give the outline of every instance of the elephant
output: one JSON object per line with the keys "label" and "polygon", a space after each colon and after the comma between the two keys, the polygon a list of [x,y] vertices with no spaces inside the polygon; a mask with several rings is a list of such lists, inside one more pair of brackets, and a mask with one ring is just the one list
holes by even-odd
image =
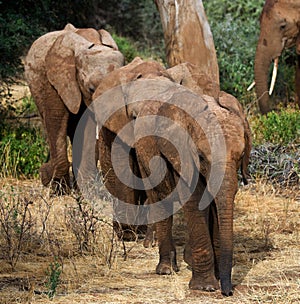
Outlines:
{"label": "elephant", "polygon": [[[137,56],[131,63],[114,71],[106,76],[97,88],[93,96],[94,101],[106,91],[123,84],[132,82],[138,79],[168,79],[171,81],[182,84],[200,94],[204,93],[215,96],[219,94],[218,85],[205,76],[198,70],[197,66],[190,63],[183,63],[166,70],[161,65],[156,62],[150,61],[146,62]],[[128,122],[127,113],[122,112],[118,116],[118,121],[114,118],[112,126],[107,122],[100,132],[98,140],[101,172],[104,177],[104,182],[109,192],[122,201],[135,205],[144,204],[146,200],[146,195],[144,191],[140,191],[126,187],[115,175],[112,165],[110,156],[111,152],[111,146],[115,138],[122,126]],[[127,220],[121,218],[125,216],[130,217],[128,207],[126,212],[121,208],[115,207],[115,216],[118,220],[114,221],[114,227],[120,239],[128,240],[135,240],[138,232],[145,233],[145,226],[140,227],[129,225],[119,224]],[[149,225],[147,230],[143,246],[148,247],[155,242],[152,229]],[[134,150],[132,150],[132,154],[129,155],[131,168],[136,176],[140,175]],[[126,159],[119,159],[119,162],[126,162]]]}
{"label": "elephant", "polygon": [[[128,204],[139,205],[143,205],[146,200],[146,195],[145,191],[139,190],[134,187],[130,188],[120,181],[117,177],[112,165],[111,153],[112,145],[116,139],[118,133],[126,123],[133,119],[134,113],[128,114],[126,106],[122,109],[118,109],[118,104],[115,105],[113,100],[109,100],[111,104],[106,106],[114,111],[113,121],[107,120],[99,131],[98,137],[99,155],[100,166],[105,185],[108,191],[117,199]],[[123,84],[132,82],[138,79],[157,78],[168,78],[170,77],[159,63],[153,62],[146,62],[137,56],[132,62],[125,66],[115,70],[107,75],[100,84],[93,95],[93,100],[96,100],[100,96],[110,89],[115,88]],[[129,207],[124,209],[122,203],[119,207],[115,204],[114,213],[115,220],[113,224],[119,238],[125,240],[136,240],[137,236],[146,232],[147,228],[145,225],[128,225],[123,222],[131,222],[125,218],[133,216],[133,212]],[[140,176],[140,172],[137,161],[135,150],[133,148],[128,155],[129,160],[121,157],[118,160],[118,167],[126,167],[126,163],[129,161],[130,167],[135,176]],[[118,142],[118,148],[125,153],[128,146],[125,142]],[[101,107],[105,113],[107,111]],[[88,150],[86,153],[89,154]]]}
{"label": "elephant", "polygon": [[[129,204],[121,204],[116,216],[121,223],[137,225],[150,223],[150,230],[155,229],[158,240],[160,259],[155,271],[159,274],[170,274],[172,270],[178,271],[175,247],[172,240],[172,213],[183,206],[189,234],[189,238],[184,258],[191,266],[193,274],[189,285],[191,289],[198,289],[211,291],[218,288],[218,280],[220,277],[222,294],[232,295],[231,275],[233,248],[233,207],[235,195],[238,188],[238,178],[237,171],[241,167],[244,184],[247,182],[247,170],[251,147],[251,135],[247,120],[237,99],[224,92],[220,92],[217,98],[206,95],[201,95],[176,82],[169,72],[156,63],[136,61],[130,66],[125,66],[107,75],[95,92],[93,98],[96,120],[100,127],[99,138],[100,162],[106,187],[117,199]],[[181,66],[185,72],[177,81],[193,86],[195,81],[185,75],[187,70]],[[137,194],[142,192],[143,199],[137,200]],[[185,161],[181,164],[179,155]],[[112,103],[106,103],[107,98]],[[187,135],[181,137],[182,132]]]}
{"label": "elephant", "polygon": [[257,98],[259,103],[259,108],[262,114],[268,113],[272,108],[270,102],[268,91],[268,71],[273,59],[274,61],[274,66],[277,65],[278,59],[284,49],[291,47],[297,44],[298,62],[296,66],[296,97],[299,107],[300,105],[300,89],[299,85],[300,77],[300,60],[299,43],[300,5],[300,1],[296,0],[285,1],[281,0],[266,0],[260,18],[260,33],[256,49],[254,72]]}
{"label": "elephant", "polygon": [[[69,170],[69,163],[67,153],[67,135],[72,145],[76,127],[81,116],[92,101],[92,95],[104,76],[115,69],[124,65],[124,58],[110,34],[102,29],[98,31],[92,28],[77,29],[71,24],[67,24],[63,30],[56,31],[47,33],[36,40],[29,49],[25,62],[25,76],[33,98],[36,104],[45,129],[50,152],[49,161],[41,166],[40,173],[42,184],[46,186],[51,183],[54,193],[64,193],[69,192],[71,184]],[[88,132],[96,134],[95,129],[91,128]],[[96,138],[94,143],[88,143],[92,145],[96,145]],[[91,112],[90,120],[94,120]]]}
{"label": "elephant", "polygon": [[[250,130],[245,116],[239,111],[240,107],[236,99],[232,96],[225,93],[220,93],[219,102],[208,96],[197,96],[198,104],[196,110],[194,96],[186,92],[173,96],[168,103],[146,105],[136,119],[156,115],[156,120],[141,119],[141,123],[135,122],[135,138],[140,139],[136,142],[135,147],[143,178],[150,178],[150,183],[154,187],[147,192],[149,203],[155,206],[150,211],[150,218],[156,218],[158,214],[165,214],[165,218],[155,223],[156,235],[158,240],[160,257],[156,270],[157,274],[169,274],[173,270],[177,271],[176,252],[172,239],[172,222],[173,202],[178,201],[183,207],[188,229],[189,239],[188,246],[191,250],[186,250],[185,259],[190,265],[192,269],[192,278],[189,284],[190,288],[210,291],[218,289],[218,279],[220,279],[222,293],[226,295],[232,295],[231,275],[233,248],[233,208],[234,200],[238,187],[237,170],[241,166],[245,183],[247,176],[246,168],[248,164],[251,147]],[[162,183],[156,186],[157,182],[151,180],[152,172],[160,172],[162,165],[158,162],[157,166],[150,162],[158,156],[166,162],[167,172],[166,176]],[[217,148],[210,152],[210,144],[206,137],[211,138],[211,144],[219,135],[223,136],[225,148],[217,143]],[[189,137],[180,136],[180,129],[178,125],[189,132]],[[223,178],[220,182],[218,192],[214,188],[217,178],[223,174]],[[142,137],[151,128],[156,136]],[[204,199],[208,201],[200,211],[199,202]],[[211,120],[204,133],[201,127]],[[189,103],[183,102],[182,97],[194,101]],[[216,128],[215,119],[220,125],[220,129]],[[167,123],[159,117],[168,117]],[[189,117],[188,113],[193,113],[193,118]],[[219,158],[218,154],[222,154],[223,149],[224,155]],[[211,178],[212,170],[216,172]],[[191,158],[188,163],[185,158]],[[177,186],[182,179],[180,187]],[[179,152],[175,149],[179,147]]]}

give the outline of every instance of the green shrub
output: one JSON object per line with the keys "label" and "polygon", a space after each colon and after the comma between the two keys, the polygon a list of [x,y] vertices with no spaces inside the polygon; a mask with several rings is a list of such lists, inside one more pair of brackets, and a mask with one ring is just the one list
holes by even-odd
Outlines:
{"label": "green shrub", "polygon": [[210,25],[212,31],[219,64],[221,88],[239,98],[243,97],[247,93],[246,89],[253,80],[254,61],[256,45],[259,33],[259,16],[265,0],[259,0],[243,1],[241,0],[228,2],[215,0],[203,1],[203,2]]}
{"label": "green shrub", "polygon": [[52,299],[53,299],[56,293],[57,288],[60,282],[60,278],[62,271],[62,266],[55,258],[55,261],[49,265],[48,270],[47,268],[46,274],[48,277],[48,279],[46,283],[46,287],[48,288],[48,292],[47,293],[49,298]]}
{"label": "green shrub", "polygon": [[284,144],[286,145],[290,143],[300,143],[300,114],[299,110],[293,109],[289,107],[286,109],[281,109],[280,112],[276,112],[272,111],[266,115],[259,115],[255,117],[250,118],[250,124],[252,128],[254,145],[261,144],[265,142],[272,143]]}
{"label": "green shrub", "polygon": [[5,177],[9,176],[16,177],[30,177],[28,178],[36,177],[41,166],[46,161],[48,154],[48,147],[40,129],[31,126],[26,124],[24,126],[18,123],[15,125],[11,125],[5,124],[0,131],[0,165],[1,169],[0,176]]}
{"label": "green shrub", "polygon": [[[221,88],[237,97],[242,103],[247,103],[253,99],[253,95],[246,90],[254,79],[254,63],[256,48],[260,30],[259,19],[265,0],[252,0],[246,1],[242,0],[230,1],[210,0],[203,2],[213,36],[219,64]],[[275,88],[274,95],[281,100],[288,99],[294,90],[294,70],[296,58],[295,49],[285,51],[280,59],[280,67]]]}
{"label": "green shrub", "polygon": [[117,44],[120,51],[124,56],[125,58],[125,62],[126,64],[132,61],[138,54],[137,48],[135,46],[133,41],[131,41],[131,39],[124,37],[119,36],[115,34],[112,34],[113,39],[114,39]]}

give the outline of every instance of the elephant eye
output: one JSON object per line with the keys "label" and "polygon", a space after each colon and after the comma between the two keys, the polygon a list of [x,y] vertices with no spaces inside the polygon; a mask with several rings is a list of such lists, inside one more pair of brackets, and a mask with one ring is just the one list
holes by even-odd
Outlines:
{"label": "elephant eye", "polygon": [[287,24],[286,19],[284,19],[280,24],[280,30],[284,30],[286,28]]}
{"label": "elephant eye", "polygon": [[286,24],[280,26],[280,30],[284,30],[286,28]]}
{"label": "elephant eye", "polygon": [[87,48],[90,49],[93,47],[94,47],[95,44],[92,44]]}

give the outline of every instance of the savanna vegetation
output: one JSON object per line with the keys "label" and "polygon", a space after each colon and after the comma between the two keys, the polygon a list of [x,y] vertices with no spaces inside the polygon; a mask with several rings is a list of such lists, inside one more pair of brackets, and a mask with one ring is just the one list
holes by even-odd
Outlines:
{"label": "savanna vegetation", "polygon": [[[69,22],[78,27],[103,27],[112,33],[128,63],[136,56],[158,60],[165,64],[163,35],[158,12],[152,0],[113,0],[55,1],[51,0],[33,1],[0,1],[0,216],[0,303],[77,303],[197,303],[220,303],[219,294],[190,293],[187,288],[190,273],[181,259],[181,273],[165,277],[156,277],[154,270],[157,260],[157,248],[144,250],[140,242],[124,243],[118,241],[112,231],[110,221],[103,216],[102,208],[112,200],[104,190],[94,204],[79,200],[75,192],[67,197],[51,197],[49,190],[42,187],[38,177],[38,170],[48,156],[48,150],[43,131],[40,127],[37,111],[28,91],[23,94],[16,94],[18,87],[27,87],[23,75],[23,57],[34,40],[45,32],[61,29]],[[294,80],[295,50],[291,49],[284,52],[275,90],[275,98],[279,109],[264,116],[258,115],[255,91],[246,92],[253,79],[253,69],[256,44],[259,32],[259,17],[264,0],[242,1],[203,0],[204,5],[213,34],[219,63],[221,88],[237,97],[242,104],[248,117],[253,135],[253,146],[250,167],[251,182],[249,186],[241,188],[237,197],[235,223],[235,262],[233,280],[236,286],[235,298],[225,303],[295,303],[299,302],[300,274],[299,262],[300,196],[299,182],[300,176],[300,113],[294,101]],[[177,238],[176,243],[181,249],[184,237],[182,233],[183,221],[179,213],[176,219]]]}

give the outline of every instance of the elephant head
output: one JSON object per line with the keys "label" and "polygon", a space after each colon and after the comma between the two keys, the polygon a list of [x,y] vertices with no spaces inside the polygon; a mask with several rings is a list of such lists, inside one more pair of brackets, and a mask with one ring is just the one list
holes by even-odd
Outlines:
{"label": "elephant head", "polygon": [[268,74],[269,68],[273,60],[276,62],[284,49],[295,45],[299,33],[300,23],[300,2],[297,0],[266,0],[260,19],[260,34],[257,46],[255,60],[255,67],[254,71],[255,75],[256,92],[259,103],[260,111],[264,114],[270,111],[271,109],[269,102],[268,79]]}
{"label": "elephant head", "polygon": [[103,44],[102,37],[109,34],[103,30],[97,31],[93,29],[81,29],[74,32],[68,31],[58,37],[47,53],[45,60],[47,77],[52,86],[56,89],[67,107],[73,114],[77,113],[81,104],[82,98],[88,106],[91,102],[91,96],[105,75],[117,68],[123,65],[123,57],[116,47],[115,43],[107,44]]}
{"label": "elephant head", "polygon": [[191,90],[200,95],[208,95],[218,99],[220,92],[219,84],[211,79],[208,75],[203,72],[200,67],[195,65],[188,62],[186,62],[177,65],[171,68],[167,69],[168,74],[172,77],[175,82],[186,87]]}

